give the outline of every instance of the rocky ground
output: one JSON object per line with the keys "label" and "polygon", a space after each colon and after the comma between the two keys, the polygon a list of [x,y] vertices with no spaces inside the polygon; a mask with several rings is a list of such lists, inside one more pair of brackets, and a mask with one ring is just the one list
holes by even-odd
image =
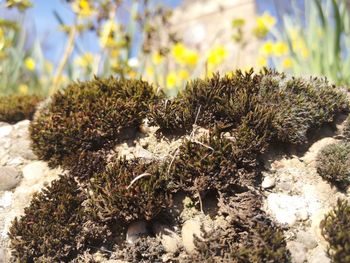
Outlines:
{"label": "rocky ground", "polygon": [[[349,194],[340,193],[326,182],[318,175],[315,167],[317,153],[326,145],[337,141],[337,134],[333,132],[325,132],[325,136],[312,144],[307,151],[301,154],[292,155],[272,154],[266,156],[266,170],[261,187],[265,197],[264,204],[264,211],[283,227],[288,247],[292,254],[294,262],[326,263],[330,261],[326,254],[327,244],[321,235],[319,225],[325,214],[335,203],[338,197],[349,198]],[[9,253],[7,232],[13,218],[22,214],[25,208],[29,203],[32,195],[57,177],[61,171],[49,169],[46,163],[38,160],[30,149],[30,142],[28,136],[28,129],[29,121],[24,120],[14,125],[0,123],[0,262],[9,262],[10,258]],[[216,206],[216,201],[203,200],[203,213],[194,207],[193,203],[199,200],[194,197],[187,197],[179,195],[174,199],[178,201],[174,209],[179,216],[181,224],[176,226],[169,227],[157,221],[151,223],[152,232],[157,234],[157,240],[165,250],[163,260],[167,261],[176,253],[181,255],[181,251],[191,252],[195,250],[194,241],[194,235],[201,236],[201,225],[208,230],[212,229],[219,225],[225,224],[225,219],[219,216],[211,216],[211,209]],[[178,140],[159,141],[150,129],[147,136],[141,136],[136,142],[131,142],[118,145],[115,150],[125,155],[129,158],[137,157],[148,158],[161,158],[170,152],[175,153],[180,141]],[[146,222],[141,221],[128,225],[127,241],[131,244],[135,243],[140,234],[147,234],[150,226]],[[93,256],[95,261],[104,262],[122,262],[118,259],[118,253],[108,252],[113,254],[110,260],[105,259],[106,251],[101,251]],[[338,132],[343,127],[339,125]]]}

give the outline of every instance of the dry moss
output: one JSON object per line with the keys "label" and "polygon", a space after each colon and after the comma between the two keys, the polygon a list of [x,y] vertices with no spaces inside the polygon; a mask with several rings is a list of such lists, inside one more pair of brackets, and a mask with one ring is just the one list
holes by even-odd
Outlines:
{"label": "dry moss", "polygon": [[34,195],[29,207],[25,208],[24,215],[19,218],[15,218],[9,232],[13,254],[21,262],[67,262],[77,256],[77,254],[88,248],[88,244],[94,244],[94,242],[101,242],[107,235],[104,227],[95,225],[87,220],[82,204],[85,200],[85,196],[79,189],[74,179],[61,175],[60,179],[53,181],[49,187]]}
{"label": "dry moss", "polygon": [[348,201],[339,199],[336,206],[327,214],[323,220],[320,225],[322,234],[325,239],[329,242],[329,245],[327,253],[333,263],[345,263],[350,262],[350,206]]}
{"label": "dry moss", "polygon": [[170,196],[167,192],[167,181],[161,166],[157,162],[147,163],[140,159],[127,160],[123,159],[117,159],[108,166],[104,172],[95,174],[91,179],[88,187],[91,194],[89,202],[93,216],[103,221],[117,220],[126,223],[132,222],[133,220],[142,219],[150,220],[160,213],[163,209],[168,207],[171,202]]}
{"label": "dry moss", "polygon": [[22,120],[27,119],[31,120],[36,110],[36,107],[39,102],[43,100],[43,98],[39,96],[33,95],[9,95],[7,96],[0,97],[0,122],[6,122],[12,124]]}
{"label": "dry moss", "polygon": [[33,150],[40,159],[48,161],[51,166],[61,165],[66,157],[72,154],[78,155],[82,152],[87,151],[97,151],[101,149],[110,149],[118,142],[126,138],[134,136],[143,119],[148,111],[148,105],[150,101],[157,100],[152,87],[146,82],[139,80],[124,80],[112,78],[106,79],[96,79],[86,82],[80,82],[69,85],[66,89],[55,94],[46,109],[43,109],[33,121],[30,126],[30,132]]}
{"label": "dry moss", "polygon": [[350,143],[346,142],[342,142],[329,145],[323,148],[318,155],[317,160],[317,171],[320,176],[324,179],[328,181],[342,190],[346,190],[346,189],[350,184]]}

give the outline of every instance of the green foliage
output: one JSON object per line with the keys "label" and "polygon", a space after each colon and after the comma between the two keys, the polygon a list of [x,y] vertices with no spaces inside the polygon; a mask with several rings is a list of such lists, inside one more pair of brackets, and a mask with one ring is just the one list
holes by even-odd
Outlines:
{"label": "green foliage", "polygon": [[97,151],[101,149],[109,149],[122,140],[134,136],[147,112],[148,112],[148,103],[156,99],[152,87],[145,82],[140,80],[127,80],[111,78],[103,79],[96,78],[91,81],[74,83],[70,85],[63,91],[56,93],[47,107],[40,112],[30,125],[30,132],[33,150],[41,160],[49,161],[50,166],[61,165],[68,156],[72,154],[78,155],[82,152],[87,151]]}
{"label": "green foliage", "polygon": [[116,220],[127,223],[137,219],[144,219],[149,220],[153,218],[165,208],[170,205],[170,197],[167,192],[167,183],[162,166],[156,162],[152,163],[147,163],[139,159],[128,160],[122,159],[116,159],[108,166],[104,172],[95,174],[92,178],[88,187],[90,193],[89,202],[92,216],[103,221]]}
{"label": "green foliage", "polygon": [[348,201],[338,199],[337,204],[324,218],[320,225],[322,234],[325,239],[329,242],[329,245],[327,253],[333,263],[345,263],[350,261],[350,246],[349,248],[350,240],[350,206]]}
{"label": "green foliage", "polygon": [[330,182],[341,190],[345,190],[350,184],[350,144],[347,142],[342,142],[340,143],[332,144],[327,146],[322,149],[317,158],[317,171],[322,178]]}
{"label": "green foliage", "polygon": [[0,97],[0,121],[2,122],[15,123],[22,120],[27,119],[31,120],[36,110],[36,106],[42,99],[41,97],[33,95],[9,95],[7,96]]}
{"label": "green foliage", "polygon": [[[24,215],[20,218],[15,218],[9,232],[13,254],[22,262],[67,262],[74,257],[80,252],[84,250],[89,242],[93,242],[93,233],[99,233],[99,231],[91,227],[86,231],[83,226],[87,223],[85,214],[82,205],[85,198],[84,194],[80,191],[74,179],[62,175],[59,179],[52,182],[51,186],[43,189],[41,193],[36,193],[33,198],[29,207],[25,208]],[[101,233],[107,234],[102,231]]]}
{"label": "green foliage", "polygon": [[216,75],[212,78],[204,80],[195,80],[189,83],[184,91],[178,97],[171,101],[166,101],[152,107],[150,117],[151,123],[159,125],[162,131],[191,131],[193,124],[208,128],[223,131],[232,131],[245,129],[239,125],[247,126],[247,121],[252,134],[256,134],[258,138],[263,138],[267,141],[272,140],[296,144],[306,143],[308,134],[312,129],[319,128],[322,124],[332,122],[336,113],[348,109],[348,104],[345,95],[323,79],[312,78],[308,79],[288,77],[284,74],[266,70],[256,74],[252,71],[245,73],[237,70],[232,77]]}

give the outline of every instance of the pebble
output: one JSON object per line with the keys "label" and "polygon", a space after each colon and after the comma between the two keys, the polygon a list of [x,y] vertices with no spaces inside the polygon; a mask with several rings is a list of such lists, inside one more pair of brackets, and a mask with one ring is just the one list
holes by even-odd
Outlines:
{"label": "pebble", "polygon": [[15,156],[19,156],[25,159],[30,160],[35,160],[36,158],[35,154],[34,154],[30,148],[30,141],[26,139],[19,139],[12,143],[10,150],[10,155]]}
{"label": "pebble", "polygon": [[0,191],[5,191],[10,190],[14,188],[18,185],[21,180],[21,178],[20,174],[15,168],[6,166],[2,166],[4,167],[0,167]]}
{"label": "pebble", "polygon": [[135,222],[130,224],[128,228],[126,236],[126,240],[129,244],[133,244],[140,236],[150,234],[148,229],[147,224],[145,221],[137,221]]}
{"label": "pebble", "polygon": [[36,161],[32,162],[23,167],[22,172],[23,172],[23,176],[26,181],[30,182],[31,185],[33,185],[41,181],[42,180],[44,175],[49,169],[46,163],[41,161]]}
{"label": "pebble", "polygon": [[321,246],[318,246],[309,253],[308,262],[309,263],[330,263],[331,261],[327,256],[325,251],[324,250]]}
{"label": "pebble", "polygon": [[195,251],[194,236],[200,237],[201,235],[201,228],[200,230],[201,224],[199,218],[193,218],[195,219],[190,219],[185,222],[182,227],[181,233],[183,245],[186,251],[190,253],[192,253]]}
{"label": "pebble", "polygon": [[9,207],[10,205],[11,207],[12,201],[12,197],[13,193],[9,191],[5,191],[7,192],[4,192],[2,196],[0,198],[0,207],[5,208]]}
{"label": "pebble", "polygon": [[291,253],[292,257],[294,263],[302,263],[307,262],[307,251],[306,247],[302,244],[296,241],[289,241],[291,242],[287,242],[287,247]]}
{"label": "pebble", "polygon": [[299,231],[296,238],[297,240],[298,241],[304,245],[309,250],[314,249],[318,244],[316,239],[314,235],[312,235],[312,233],[308,231]]}
{"label": "pebble", "polygon": [[179,249],[181,245],[181,239],[177,234],[173,233],[169,235],[162,235],[162,237],[161,242],[163,246],[166,251],[166,252],[171,253],[176,253]]}
{"label": "pebble", "polygon": [[6,126],[1,126],[0,129],[0,138],[1,138],[5,137],[9,135],[13,129],[11,125],[4,125]]}
{"label": "pebble", "polygon": [[262,188],[267,189],[273,188],[275,186],[275,182],[276,183],[274,178],[270,176],[266,176],[263,180],[262,184]]}

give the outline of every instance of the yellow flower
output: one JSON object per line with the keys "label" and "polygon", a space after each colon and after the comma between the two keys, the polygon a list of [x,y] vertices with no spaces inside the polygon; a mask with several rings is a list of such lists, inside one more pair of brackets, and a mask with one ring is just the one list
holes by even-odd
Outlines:
{"label": "yellow flower", "polygon": [[152,57],[152,62],[156,65],[158,65],[162,63],[164,58],[165,57],[158,52],[157,52],[153,54]]}
{"label": "yellow flower", "polygon": [[150,77],[153,77],[155,72],[153,67],[147,66],[145,72],[146,70],[146,75]]}
{"label": "yellow flower", "polygon": [[287,54],[289,49],[288,50],[288,46],[285,42],[279,41],[275,43],[273,47],[273,53],[277,56],[282,56]]}
{"label": "yellow flower", "polygon": [[262,56],[258,58],[257,62],[259,67],[263,67],[267,66],[268,62],[267,58],[264,56]]}
{"label": "yellow flower", "polygon": [[91,67],[94,61],[94,57],[92,53],[87,52],[81,56],[77,57],[74,62],[75,62],[75,64],[83,68],[86,68]]}
{"label": "yellow flower", "polygon": [[27,57],[24,62],[25,66],[28,70],[33,71],[35,70],[36,64],[33,58],[29,57]]}
{"label": "yellow flower", "polygon": [[266,56],[268,56],[272,54],[274,49],[274,46],[273,42],[269,41],[267,41],[261,46],[260,50],[260,53]]}
{"label": "yellow flower", "polygon": [[295,39],[292,39],[292,47],[295,52],[301,54],[302,58],[306,59],[309,55],[309,51],[308,48],[307,48],[304,40],[300,37],[296,37]]}
{"label": "yellow flower", "polygon": [[287,69],[292,67],[293,63],[292,59],[290,57],[286,57],[282,62],[282,67],[286,69]]}
{"label": "yellow flower", "polygon": [[26,95],[28,92],[28,86],[25,84],[20,84],[18,88],[19,93],[23,95]]}
{"label": "yellow flower", "polygon": [[198,63],[199,56],[197,52],[193,50],[188,49],[181,43],[176,43],[172,48],[171,52],[177,63],[185,65],[194,66]]}
{"label": "yellow flower", "polygon": [[115,22],[114,20],[109,20],[103,25],[102,30],[100,36],[100,45],[103,47],[111,48],[116,46],[115,36],[118,30],[118,26]]}
{"label": "yellow flower", "polygon": [[208,67],[211,68],[220,65],[226,58],[228,54],[228,53],[225,47],[220,45],[211,50],[209,53],[207,61],[208,63]]}
{"label": "yellow flower", "polygon": [[175,87],[177,82],[177,76],[175,72],[169,72],[166,78],[166,86],[169,88]]}
{"label": "yellow flower", "polygon": [[181,69],[178,74],[180,78],[180,79],[185,80],[187,80],[189,77],[190,76],[188,71],[187,71],[183,69]]}
{"label": "yellow flower", "polygon": [[268,13],[266,12],[261,16],[257,17],[256,21],[256,25],[254,29],[253,30],[254,34],[259,38],[264,38],[270,30],[276,23],[276,19]]}
{"label": "yellow flower", "polygon": [[72,7],[73,11],[79,15],[81,17],[87,17],[92,16],[95,12],[90,3],[88,0],[77,0],[73,2]]}
{"label": "yellow flower", "polygon": [[228,71],[225,75],[227,78],[231,79],[235,76],[235,72],[233,71],[229,72]]}

